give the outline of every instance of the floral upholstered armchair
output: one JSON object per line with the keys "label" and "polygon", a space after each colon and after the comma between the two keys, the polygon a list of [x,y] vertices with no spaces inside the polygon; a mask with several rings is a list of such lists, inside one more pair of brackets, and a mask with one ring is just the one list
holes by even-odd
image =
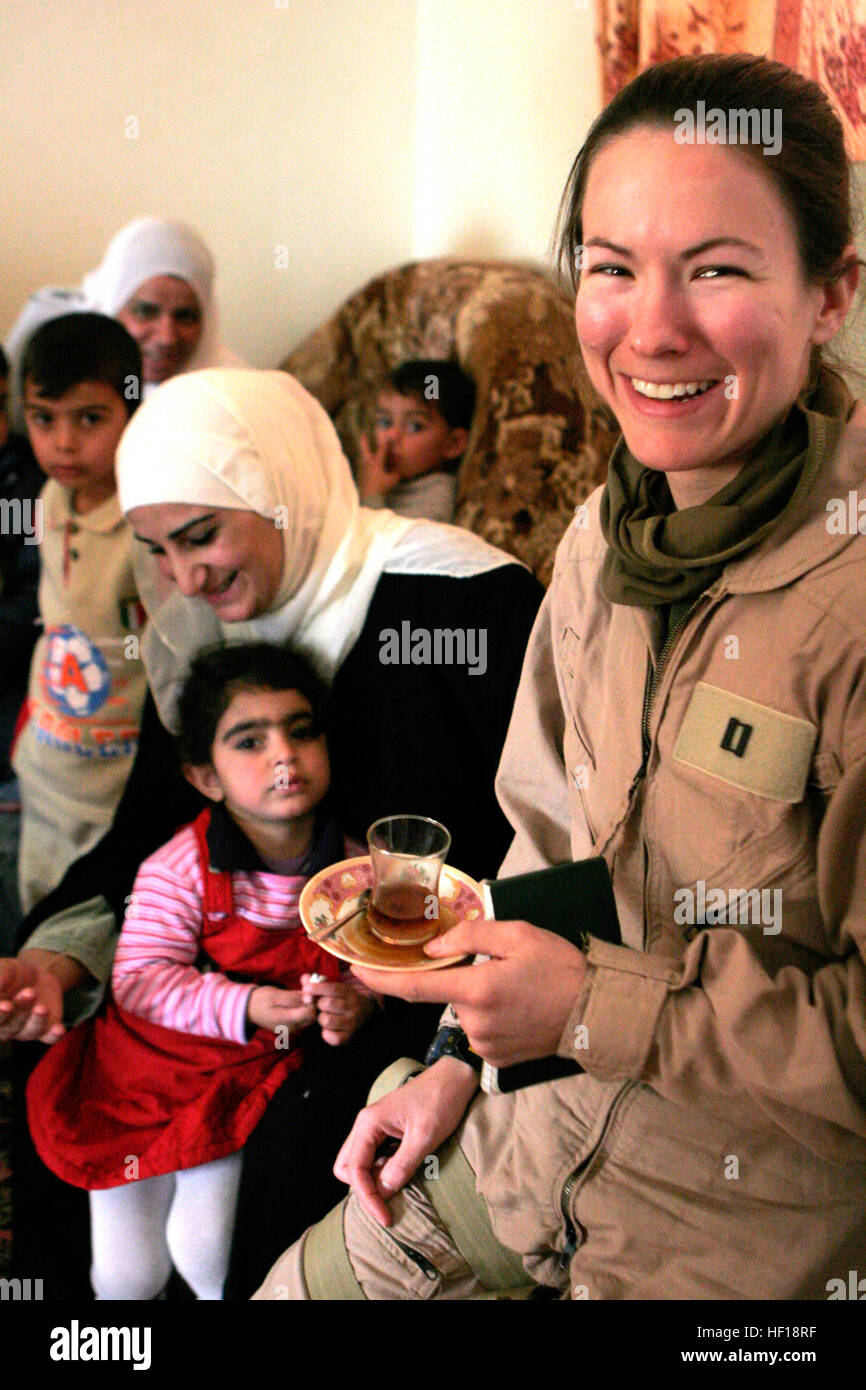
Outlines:
{"label": "floral upholstered armchair", "polygon": [[545,584],[549,582],[556,546],[577,507],[603,478],[614,436],[593,396],[577,351],[572,302],[542,271],[520,264],[434,260],[408,264],[377,277],[351,297],[280,364],[298,378],[331,414],[351,462],[357,460],[359,432],[371,426],[374,390],[387,372],[409,358],[456,358],[476,382],[477,404],[470,437],[459,471],[456,521],[523,560]]}

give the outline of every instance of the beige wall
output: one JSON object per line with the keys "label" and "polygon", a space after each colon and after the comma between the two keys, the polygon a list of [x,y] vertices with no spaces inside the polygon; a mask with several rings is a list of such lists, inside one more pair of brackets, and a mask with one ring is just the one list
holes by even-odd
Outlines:
{"label": "beige wall", "polygon": [[[590,0],[24,0],[0,4],[0,329],[5,336],[27,292],[46,283],[73,284],[97,262],[110,235],[132,217],[152,212],[183,217],[199,228],[216,254],[226,340],[256,365],[272,365],[351,292],[377,271],[417,256],[458,255],[545,260],[560,194],[573,156],[600,102]],[[866,307],[844,348],[866,362]],[[287,269],[277,269],[277,248],[287,248]]]}
{"label": "beige wall", "polygon": [[[590,8],[586,0],[28,0],[0,5],[0,216],[0,332],[6,334],[27,292],[46,283],[73,284],[98,261],[109,236],[132,217],[152,213],[183,217],[201,230],[216,254],[226,339],[256,365],[271,365],[349,293],[377,271],[418,255],[474,254],[543,259],[564,177],[598,97]],[[275,267],[277,247],[288,247],[288,268]]]}
{"label": "beige wall", "polygon": [[419,0],[416,119],[416,180],[414,233],[415,253],[424,256],[443,253],[545,259],[560,198],[575,153],[600,106],[600,71],[593,40],[594,4],[582,0]]}

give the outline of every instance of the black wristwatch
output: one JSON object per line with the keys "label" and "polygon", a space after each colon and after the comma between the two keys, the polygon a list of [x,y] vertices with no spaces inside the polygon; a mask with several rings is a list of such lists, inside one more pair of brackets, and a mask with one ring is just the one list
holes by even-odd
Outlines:
{"label": "black wristwatch", "polygon": [[426,1054],[425,1063],[428,1067],[443,1057],[453,1057],[469,1065],[479,1073],[483,1066],[483,1059],[471,1049],[465,1032],[458,1026],[446,1026],[439,1028]]}

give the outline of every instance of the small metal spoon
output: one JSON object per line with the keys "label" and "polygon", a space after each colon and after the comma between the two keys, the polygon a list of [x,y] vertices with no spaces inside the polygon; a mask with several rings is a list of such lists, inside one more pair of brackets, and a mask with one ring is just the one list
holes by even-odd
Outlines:
{"label": "small metal spoon", "polygon": [[314,934],[310,933],[309,938],[313,943],[318,944],[334,935],[338,930],[365,910],[370,896],[370,889],[365,889],[361,895],[357,905],[350,913],[325,927]]}

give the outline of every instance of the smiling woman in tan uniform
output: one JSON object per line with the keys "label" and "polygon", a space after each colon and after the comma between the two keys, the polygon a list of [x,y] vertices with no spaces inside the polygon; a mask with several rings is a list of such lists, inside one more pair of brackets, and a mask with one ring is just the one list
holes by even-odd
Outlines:
{"label": "smiling woman in tan uniform", "polygon": [[[586,952],[527,923],[461,924],[427,951],[484,953],[490,961],[422,976],[359,975],[378,990],[451,1002],[474,1050],[495,1066],[556,1053],[580,1060],[584,1074],[474,1101],[476,1072],[450,1055],[361,1113],[336,1168],[354,1190],[340,1217],[294,1246],[274,1269],[259,1297],[329,1297],[322,1247],[341,1276],[341,1296],[372,1298],[478,1297],[490,1284],[530,1280],[557,1296],[601,1298],[826,1298],[831,1281],[866,1261],[866,541],[846,520],[866,496],[866,413],[821,358],[854,300],[857,278],[842,130],[820,88],[778,64],[744,55],[675,60],[644,72],[599,116],[574,166],[563,205],[561,247],[575,274],[577,335],[591,379],[622,428],[606,482],[563,538],[552,585],[535,627],[498,779],[498,795],[516,833],[504,875],[597,854],[611,867],[623,944],[590,939]],[[458,1136],[484,1204],[481,1217],[443,1215],[441,1192],[418,1164],[462,1122]],[[739,118],[764,111],[777,122],[773,150],[740,141],[759,126]],[[388,1135],[401,1140],[397,1153],[377,1165],[376,1148]],[[712,142],[700,114],[715,119]]]}

